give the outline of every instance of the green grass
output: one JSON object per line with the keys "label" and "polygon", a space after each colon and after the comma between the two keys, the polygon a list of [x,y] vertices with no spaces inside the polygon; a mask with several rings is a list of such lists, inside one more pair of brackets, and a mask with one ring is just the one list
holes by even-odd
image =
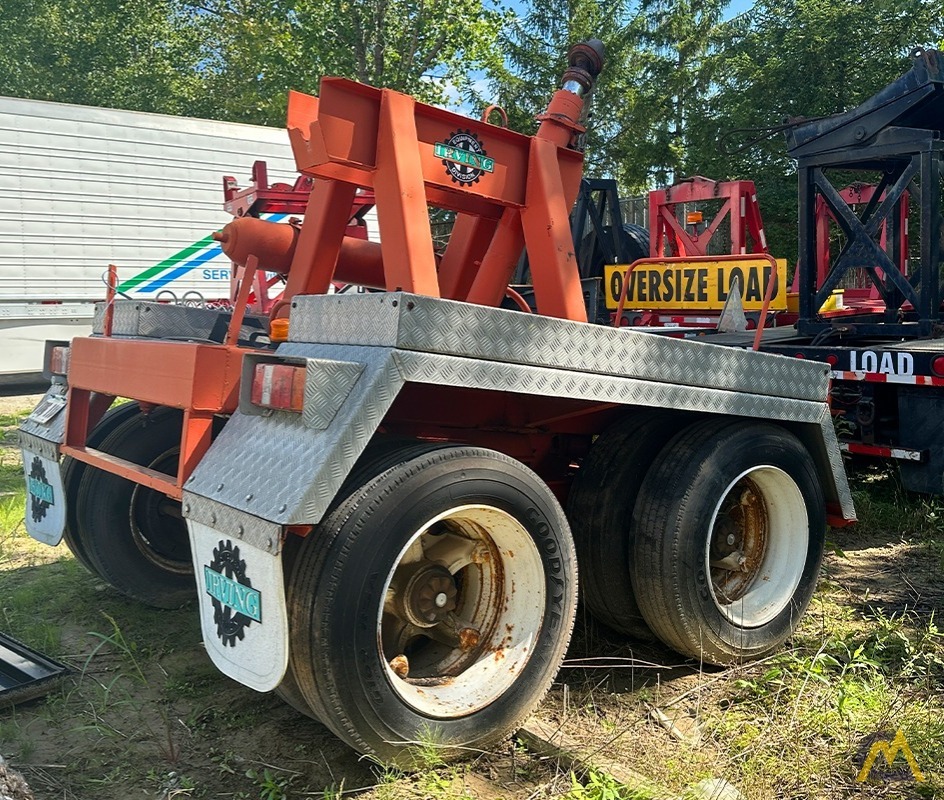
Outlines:
{"label": "green grass", "polygon": [[574,773],[570,773],[571,786],[569,791],[562,796],[562,800],[649,800],[653,797],[651,793],[630,789],[621,784],[608,774],[595,770],[590,770],[587,775],[579,779]]}

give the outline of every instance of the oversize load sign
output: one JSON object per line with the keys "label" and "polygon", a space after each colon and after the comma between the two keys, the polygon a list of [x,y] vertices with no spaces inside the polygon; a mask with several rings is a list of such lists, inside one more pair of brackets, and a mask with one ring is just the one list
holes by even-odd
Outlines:
{"label": "oversize load sign", "polygon": [[[746,259],[721,262],[670,262],[639,265],[629,276],[625,307],[661,310],[722,310],[734,280],[739,279],[742,303],[745,310],[760,310],[772,267],[766,259]],[[604,275],[606,306],[616,310],[627,269],[627,265],[606,265]],[[774,291],[770,306],[771,310],[786,310],[786,260],[778,258]]]}

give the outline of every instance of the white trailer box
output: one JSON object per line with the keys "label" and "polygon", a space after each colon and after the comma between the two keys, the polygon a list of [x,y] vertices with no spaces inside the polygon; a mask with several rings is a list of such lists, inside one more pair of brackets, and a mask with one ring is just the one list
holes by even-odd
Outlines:
{"label": "white trailer box", "polygon": [[105,297],[104,273],[111,262],[119,267],[119,290],[132,298],[167,300],[197,291],[205,300],[228,296],[230,263],[210,236],[231,218],[223,210],[222,177],[229,174],[247,184],[253,161],[266,160],[271,181],[294,183],[297,174],[285,130],[244,124],[0,97],[0,382],[14,381],[42,371],[43,341],[90,334],[94,302]]}

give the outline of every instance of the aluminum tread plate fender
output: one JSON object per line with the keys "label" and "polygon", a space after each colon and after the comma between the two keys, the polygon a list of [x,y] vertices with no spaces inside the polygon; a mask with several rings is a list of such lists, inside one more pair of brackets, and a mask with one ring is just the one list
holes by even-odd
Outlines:
{"label": "aluminum tread plate fender", "polygon": [[369,345],[459,356],[503,363],[508,362],[593,373],[609,374],[658,382],[824,402],[827,397],[830,369],[826,364],[705,343],[701,341],[676,339],[630,329],[593,325],[514,311],[397,292],[353,295],[309,295],[294,298],[290,321],[290,341]]}
{"label": "aluminum tread plate fender", "polygon": [[233,539],[212,527],[188,519],[191,549],[198,590],[199,612],[204,643],[211,660],[220,671],[243,684],[260,692],[271,691],[279,685],[287,668],[289,652],[287,615],[281,557],[258,548],[243,540]]}
{"label": "aluminum tread plate fender", "polygon": [[[318,344],[286,343],[276,353],[282,356],[363,365],[363,370],[327,427],[321,431],[305,424],[304,416],[282,412],[259,416],[236,412],[185,486],[185,498],[202,496],[280,525],[318,523],[404,383],[411,382],[584,399],[590,401],[677,409],[782,421],[813,430],[821,472],[831,471],[836,500],[851,513],[852,504],[834,434],[830,437],[823,426],[829,422],[828,406],[821,402],[656,382],[639,379],[386,348]],[[318,402],[318,391],[336,406],[336,387],[330,384],[317,391],[311,383],[306,385],[306,404]],[[339,371],[351,377],[356,370]]]}
{"label": "aluminum tread plate fender", "polygon": [[829,485],[824,487],[829,498],[838,502],[845,519],[855,519],[854,506],[828,405],[821,402],[670,384],[636,379],[485,361],[409,351],[394,351],[397,364],[405,381],[440,385],[463,386],[544,396],[565,397],[611,403],[730,415],[800,424],[803,439],[816,460],[821,475],[831,475]]}
{"label": "aluminum tread plate fender", "polygon": [[[277,411],[268,416],[256,416],[236,410],[184,486],[184,501],[190,495],[199,495],[280,525],[314,523],[320,520],[355,462],[365,448],[402,386],[403,381],[391,350],[386,348],[322,345],[282,344],[276,355],[360,364],[363,368],[337,412],[324,429],[315,429],[304,423],[303,415]],[[317,394],[306,387],[306,402],[317,402]],[[334,388],[325,386],[324,391],[330,394]]]}
{"label": "aluminum tread plate fender", "polygon": [[847,520],[856,520],[857,516],[855,511],[854,504],[843,463],[842,456],[831,413],[827,413],[821,421],[821,445],[824,450],[833,478],[835,494],[829,491],[830,487],[826,487],[827,495],[839,503],[843,518]]}

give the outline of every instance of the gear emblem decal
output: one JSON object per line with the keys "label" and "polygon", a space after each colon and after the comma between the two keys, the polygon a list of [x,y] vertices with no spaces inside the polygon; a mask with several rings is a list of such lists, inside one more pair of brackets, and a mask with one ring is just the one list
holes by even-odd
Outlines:
{"label": "gear emblem decal", "polygon": [[234,646],[245,638],[245,629],[254,622],[261,622],[262,602],[261,593],[253,587],[246,573],[246,561],[240,557],[239,545],[234,547],[230,540],[222,541],[213,550],[213,559],[208,565],[204,564],[204,577],[206,592],[211,596],[217,633],[224,646]]}
{"label": "gear emblem decal", "polygon": [[30,511],[33,521],[37,523],[43,520],[49,509],[55,502],[53,487],[49,482],[42,460],[38,456],[34,456],[28,478],[28,488],[30,499]]}
{"label": "gear emblem decal", "polygon": [[442,163],[453,183],[467,186],[478,182],[482,174],[494,172],[495,160],[488,156],[484,146],[475,133],[468,129],[460,129],[450,135],[446,142],[435,142],[434,147],[434,156],[442,159]]}

